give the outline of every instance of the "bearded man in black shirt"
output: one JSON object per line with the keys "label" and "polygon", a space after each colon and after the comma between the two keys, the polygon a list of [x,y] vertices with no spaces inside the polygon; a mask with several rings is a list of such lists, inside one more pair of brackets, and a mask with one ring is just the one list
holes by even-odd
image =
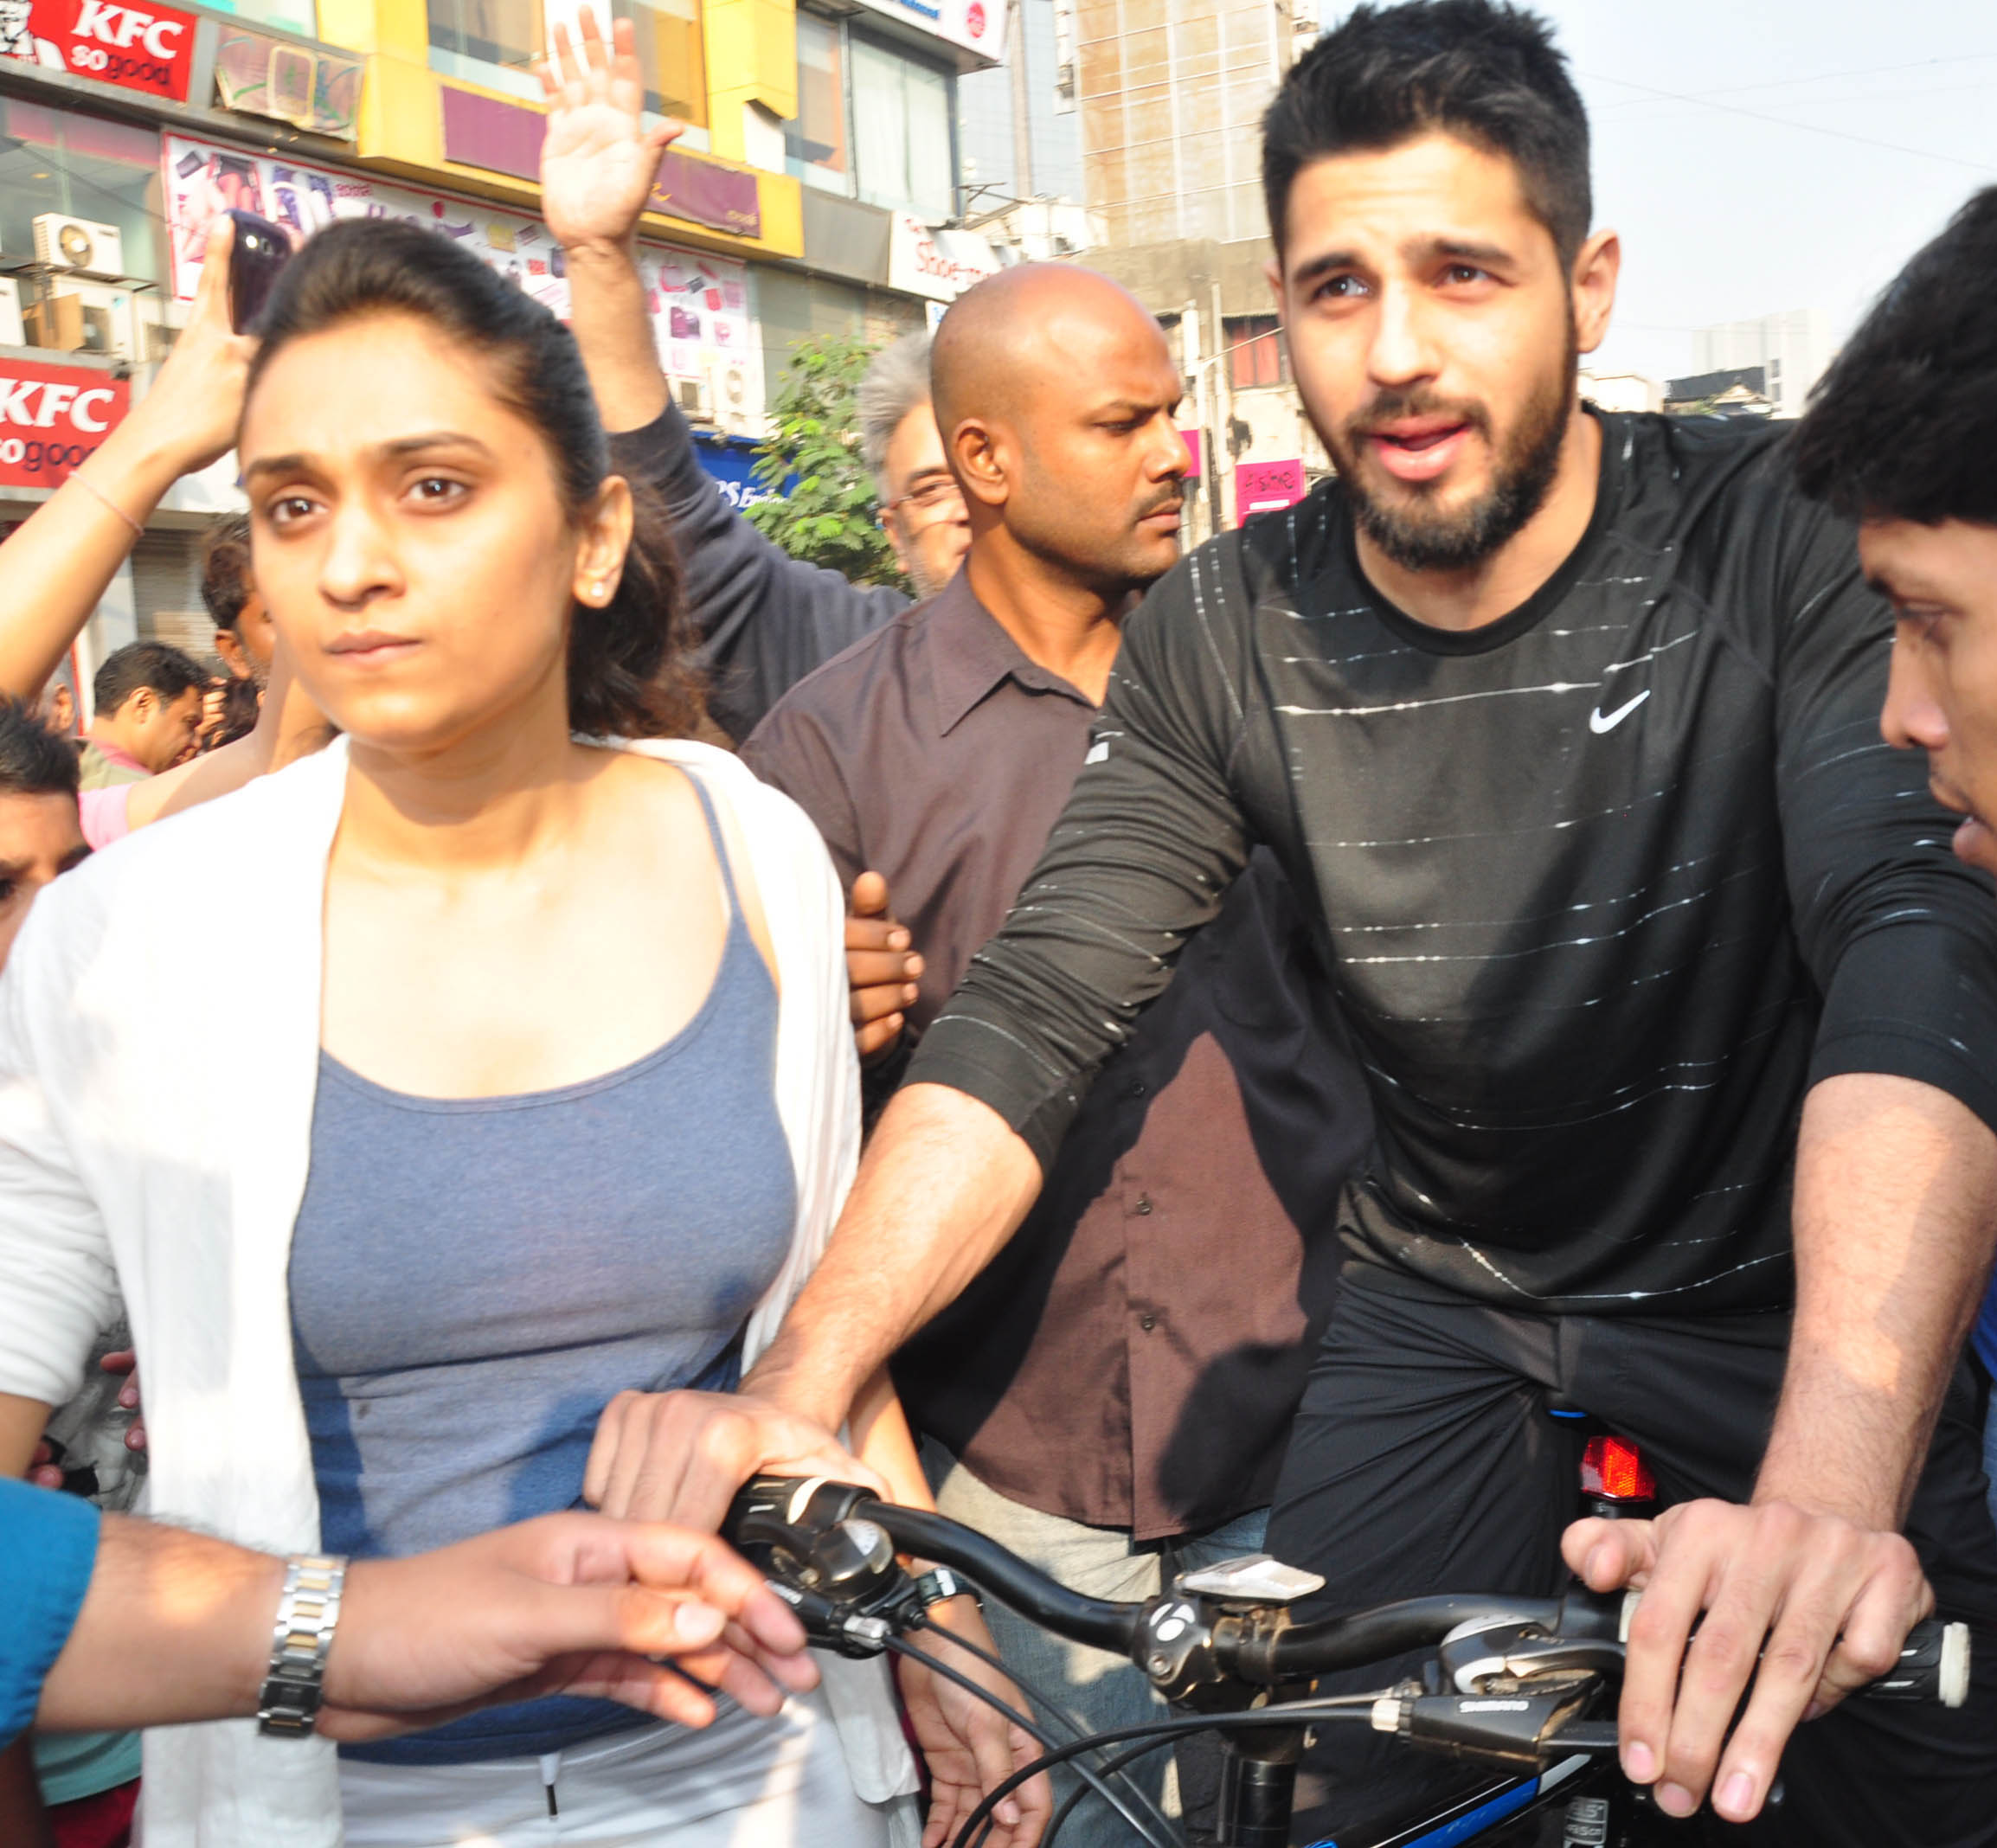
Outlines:
{"label": "bearded man in black shirt", "polygon": [[[1369,1077],[1378,1145],[1341,1214],[1347,1272],[1278,1485],[1270,1549],[1325,1575],[1332,1608],[1447,1588],[1551,1588],[1565,1562],[1598,1588],[1642,1584],[1620,1716],[1623,1768],[1675,1816],[1699,1807],[1794,1844],[1982,1843],[1997,1829],[1997,1677],[1955,1714],[1840,1699],[1891,1666],[1906,1629],[1936,1603],[1997,1636],[1997,1538],[1983,1505],[1972,1391],[1956,1356],[1990,1259],[1997,1190],[1997,1089],[1980,1056],[1997,1041],[1997,927],[1982,876],[1956,862],[1918,763],[1879,739],[1891,618],[1858,574],[1851,527],[1797,495],[1766,430],[1597,414],[1576,401],[1576,361],[1607,329],[1619,247],[1591,225],[1585,112],[1542,23],[1488,0],[1429,0],[1352,14],[1291,73],[1267,119],[1264,162],[1279,295],[1300,389],[1340,480],[1194,553],[1129,618],[1088,764],[1015,909],[934,1023],[878,1131],[832,1246],[735,1408],[768,1407],[749,1466],[780,1462],[794,1415],[835,1426],[873,1365],[957,1293],[1018,1224],[1087,1081],[1262,844],[1311,909],[1322,1004],[1342,1017]],[[1573,1400],[1641,1441],[1668,1508],[1655,1523],[1564,1524],[1573,1479],[1543,1411],[1550,1393]],[[1438,1770],[1331,1728],[1309,1769],[1320,1832],[1356,1843]],[[1779,1763],[1788,1800],[1761,1814]]]}

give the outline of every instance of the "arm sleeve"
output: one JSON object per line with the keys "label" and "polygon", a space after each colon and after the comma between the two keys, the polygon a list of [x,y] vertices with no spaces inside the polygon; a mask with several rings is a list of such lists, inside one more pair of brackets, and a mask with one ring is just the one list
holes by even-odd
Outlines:
{"label": "arm sleeve", "polygon": [[610,439],[613,468],[665,501],[680,555],[686,607],[710,682],[710,703],[716,719],[737,739],[746,738],[788,687],[909,604],[904,594],[889,587],[857,587],[837,573],[793,558],[757,530],[729,501],[700,463],[690,427],[671,402],[653,423]]}
{"label": "arm sleeve", "polygon": [[6,1620],[0,1624],[0,1749],[4,1749],[33,1723],[42,1684],[73,1630],[93,1570],[99,1531],[99,1511],[84,1498],[0,1479],[0,1585],[6,1587]]}
{"label": "arm sleeve", "polygon": [[1859,1071],[1904,1076],[1948,1091],[1997,1130],[1997,1089],[1987,1050],[1997,1043],[1997,908],[1989,879],[1955,859],[1949,846],[1955,821],[1931,799],[1923,754],[1889,748],[1879,733],[1893,628],[1889,609],[1862,581],[1850,529],[1824,511],[1792,501],[1785,517],[1784,577],[1775,594],[1788,614],[1777,653],[1778,786],[1788,879],[1802,954],[1825,999],[1809,1081]]}
{"label": "arm sleeve", "polygon": [[857,874],[866,869],[857,816],[838,754],[809,713],[787,702],[780,702],[742,745],[741,756],[757,778],[788,796],[815,825],[838,872],[842,892],[849,895]]}
{"label": "arm sleeve", "polygon": [[[106,1228],[58,1120],[52,1088],[50,1043],[88,1031],[78,1020],[88,1011],[76,999],[83,978],[81,946],[70,936],[80,907],[62,903],[70,895],[53,889],[41,896],[19,934],[0,980],[0,1390],[59,1407],[76,1393],[95,1337],[118,1313],[119,1288]],[[103,1047],[63,1049],[72,1062],[112,1056]]]}
{"label": "arm sleeve", "polygon": [[1135,1015],[1166,986],[1183,943],[1216,914],[1252,846],[1230,774],[1243,722],[1236,651],[1217,626],[1224,608],[1218,587],[1227,555],[1217,546],[1181,562],[1125,624],[1121,650],[1086,763],[1043,856],[997,936],[982,949],[915,1053],[907,1081],[946,1084],[981,1100],[1007,1120],[1047,1169],[1097,1066],[1126,1039]]}

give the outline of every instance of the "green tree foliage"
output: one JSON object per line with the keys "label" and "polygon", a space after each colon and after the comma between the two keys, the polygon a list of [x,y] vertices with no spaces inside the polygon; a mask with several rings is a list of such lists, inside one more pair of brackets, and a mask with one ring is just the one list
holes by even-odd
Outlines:
{"label": "green tree foliage", "polygon": [[819,336],[798,346],[769,405],[769,434],[758,451],[752,478],[774,497],[750,506],[746,516],[761,532],[795,557],[832,568],[858,584],[906,586],[891,547],[877,523],[877,497],[861,452],[854,395],[875,349],[856,338]]}

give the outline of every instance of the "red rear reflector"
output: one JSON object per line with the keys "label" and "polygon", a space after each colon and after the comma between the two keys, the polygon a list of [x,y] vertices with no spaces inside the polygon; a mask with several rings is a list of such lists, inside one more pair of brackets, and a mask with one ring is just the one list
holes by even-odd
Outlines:
{"label": "red rear reflector", "polygon": [[1580,1472],[1583,1493],[1611,1500],[1645,1501],[1655,1499],[1655,1483],[1637,1447],[1621,1439],[1599,1435],[1588,1441]]}

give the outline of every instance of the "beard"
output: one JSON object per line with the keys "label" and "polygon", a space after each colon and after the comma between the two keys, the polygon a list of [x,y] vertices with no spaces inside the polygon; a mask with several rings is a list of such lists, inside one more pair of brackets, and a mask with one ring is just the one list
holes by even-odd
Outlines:
{"label": "beard", "polygon": [[[1480,563],[1506,544],[1538,512],[1553,482],[1576,397],[1578,350],[1571,324],[1561,370],[1536,387],[1502,447],[1493,445],[1490,413],[1481,402],[1450,401],[1421,390],[1383,392],[1327,446],[1352,502],[1358,527],[1395,564],[1409,571],[1458,572]],[[1480,434],[1495,451],[1491,486],[1470,504],[1450,511],[1442,510],[1425,485],[1400,485],[1398,499],[1391,502],[1368,488],[1360,465],[1368,431],[1397,419],[1437,414],[1456,417]]]}

